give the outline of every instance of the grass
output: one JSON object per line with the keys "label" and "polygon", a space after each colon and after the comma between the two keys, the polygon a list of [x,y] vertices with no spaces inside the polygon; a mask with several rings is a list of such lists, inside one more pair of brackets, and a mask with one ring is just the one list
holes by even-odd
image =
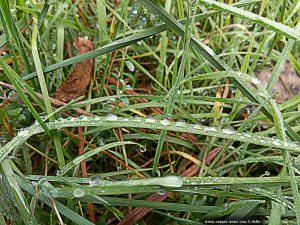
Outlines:
{"label": "grass", "polygon": [[[0,3],[1,18],[0,35],[0,90],[1,94],[0,113],[1,122],[0,155],[0,224],[204,224],[208,221],[240,221],[257,220],[261,223],[276,224],[300,224],[299,165],[300,138],[299,133],[299,94],[280,104],[275,102],[273,90],[288,59],[299,73],[299,45],[300,39],[298,2],[293,0],[270,1],[266,0],[218,1],[209,0],[189,1],[184,0],[172,1],[145,0],[135,1],[63,1],[17,1],[11,5],[5,0]],[[91,58],[95,59],[94,72],[90,86],[85,96],[65,104],[49,98],[78,62]],[[94,42],[95,50],[81,55],[76,54],[76,49],[69,46],[79,33]],[[266,68],[271,68],[272,75],[266,88],[255,74]],[[70,57],[71,50],[75,56]]]}

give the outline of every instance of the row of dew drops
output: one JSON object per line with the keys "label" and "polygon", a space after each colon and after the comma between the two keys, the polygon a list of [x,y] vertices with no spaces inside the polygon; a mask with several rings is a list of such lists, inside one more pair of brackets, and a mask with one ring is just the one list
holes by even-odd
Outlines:
{"label": "row of dew drops", "polygon": [[[174,122],[167,118],[165,118],[158,120],[153,117],[149,117],[145,118],[139,116],[129,117],[119,117],[114,114],[110,113],[103,117],[101,116],[96,116],[90,117],[82,115],[78,118],[73,117],[69,117],[65,119],[61,118],[49,124],[57,125],[56,124],[64,125],[64,123],[77,122],[86,122],[91,125],[96,125],[97,121],[114,122],[118,121],[119,122],[138,123],[143,123],[143,125],[152,124],[159,125],[159,124],[165,127],[172,126],[179,127],[187,131],[192,129],[202,131],[203,134],[212,134],[213,136],[217,136],[221,134],[229,137],[235,137],[236,140],[239,140],[269,146],[281,147],[286,148],[299,149],[299,146],[297,142],[284,142],[280,140],[275,137],[271,138],[255,136],[256,135],[245,133],[240,133],[236,132],[233,128],[229,128],[221,129],[220,128],[203,126],[202,124],[194,124],[188,123],[183,120],[178,120]],[[24,131],[21,133],[25,135]]]}
{"label": "row of dew drops", "polygon": [[[161,195],[165,195],[166,191],[162,188],[165,187],[174,188],[178,188],[182,187],[183,183],[183,177],[170,175],[165,177],[155,178],[151,178],[140,180],[130,180],[126,186],[143,186],[147,185],[156,186],[156,190],[157,194]],[[82,187],[80,186],[75,187],[72,191],[72,195],[77,198],[79,198],[89,194],[89,187],[119,187],[114,184],[114,182],[109,181],[105,180],[100,176],[96,175],[89,179],[89,186]],[[42,185],[42,189],[44,193],[49,194],[53,197],[59,197],[58,189],[54,188],[44,177],[38,182],[34,182],[33,186]],[[97,192],[105,194],[108,190],[97,190]],[[95,190],[91,190],[92,192]]]}

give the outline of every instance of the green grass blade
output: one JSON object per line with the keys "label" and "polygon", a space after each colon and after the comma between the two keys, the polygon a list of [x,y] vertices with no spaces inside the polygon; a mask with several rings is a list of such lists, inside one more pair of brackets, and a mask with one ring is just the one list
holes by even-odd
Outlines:
{"label": "green grass blade", "polygon": [[138,144],[133,142],[127,141],[123,141],[125,142],[115,142],[107,144],[98,148],[93,149],[77,157],[70,162],[66,165],[59,171],[59,175],[61,176],[65,174],[71,169],[82,162],[82,161],[87,159],[101,152],[111,148],[124,145],[131,144],[140,145]]}
{"label": "green grass blade", "polygon": [[[48,92],[48,90],[44,76],[41,62],[39,56],[37,44],[38,32],[38,22],[37,18],[33,17],[33,21],[32,42],[31,41],[32,48],[32,53],[34,61],[34,63],[38,77],[39,82],[43,96],[43,99],[45,104],[46,110],[46,114],[51,115],[53,112]],[[61,144],[59,136],[57,132],[53,131],[52,133],[58,159],[59,167],[60,167],[64,166],[65,162]],[[49,116],[49,121],[53,121],[55,117]]]}
{"label": "green grass blade", "polygon": [[[269,146],[274,148],[285,149],[295,152],[300,152],[300,145],[295,143],[288,142],[277,139],[268,138],[246,133],[241,133],[226,129],[219,129],[211,127],[203,126],[200,124],[190,124],[178,123],[164,119],[160,120],[139,118],[126,118],[109,115],[105,117],[86,117],[76,118],[70,117],[66,119],[62,119],[48,123],[47,124],[50,130],[68,127],[89,126],[100,126],[112,128],[121,127],[128,127],[145,128],[157,130],[166,130],[199,134],[222,138],[265,146]],[[0,163],[14,148],[18,147],[26,141],[30,136],[43,132],[43,129],[37,124],[35,124],[21,132],[13,139],[0,149]]]}
{"label": "green grass blade", "polygon": [[[22,35],[15,23],[15,22],[12,15],[11,14],[9,5],[10,3],[6,0],[2,0],[4,1],[0,1],[0,10],[4,18],[6,25],[9,30],[10,34],[5,34],[9,37],[11,35],[19,51],[23,61],[25,65],[25,68],[27,73],[31,72],[31,67],[29,62],[28,55],[25,50],[23,43],[20,36],[22,36]],[[23,39],[25,38],[23,37],[22,37]]]}
{"label": "green grass blade", "polygon": [[300,32],[295,29],[292,28],[283,24],[269,19],[258,15],[254,13],[241,9],[235,7],[230,5],[215,1],[211,0],[201,0],[200,3],[203,3],[209,7],[212,7],[221,11],[230,13],[230,14],[249,20],[254,23],[256,23],[266,28],[287,36],[299,42],[300,40]]}
{"label": "green grass blade", "polygon": [[[72,221],[76,224],[81,225],[92,225],[94,224],[79,215],[61,203],[55,200],[54,201],[54,202],[60,214],[64,215],[67,218]],[[30,194],[33,195],[35,194],[35,187],[30,183],[19,177],[17,177],[17,180],[21,188]],[[43,202],[49,206],[53,208],[53,204],[50,198],[43,193],[40,193],[39,196],[39,200]]]}
{"label": "green grass blade", "polygon": [[[291,187],[293,195],[294,200],[297,223],[300,223],[300,196],[298,184],[296,180],[296,177],[293,164],[292,162],[292,158],[290,153],[287,149],[283,149],[283,154],[288,170],[289,175],[291,178]],[[276,129],[276,133],[278,138],[283,141],[287,140],[286,139],[285,128],[284,129],[283,119],[279,109],[278,108],[275,101],[273,99],[270,101],[273,112],[274,121],[274,125]],[[285,166],[282,171],[283,175],[285,172]]]}
{"label": "green grass blade", "polygon": [[19,210],[21,216],[24,223],[28,225],[32,224],[36,225],[38,224],[35,218],[31,214],[30,210],[23,194],[20,187],[19,186],[15,177],[16,176],[13,172],[9,162],[9,160],[5,159],[1,164],[1,165],[3,172],[7,179],[10,186],[16,202],[15,202]]}

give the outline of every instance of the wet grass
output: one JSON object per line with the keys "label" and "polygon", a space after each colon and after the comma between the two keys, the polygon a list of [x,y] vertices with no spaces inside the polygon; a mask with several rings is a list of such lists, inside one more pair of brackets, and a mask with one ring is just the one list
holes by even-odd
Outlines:
{"label": "wet grass", "polygon": [[[11,5],[6,1],[0,1],[1,16],[0,51],[1,132],[0,147],[0,224],[141,224],[204,224],[208,221],[257,221],[270,224],[300,224],[299,165],[299,94],[280,104],[275,102],[274,88],[288,59],[299,72],[299,2],[291,0],[273,1],[248,0],[219,2],[210,0],[192,1],[151,0],[129,1],[46,1],[18,1]],[[95,58],[94,74],[85,96],[65,104],[50,98],[73,69],[76,63]],[[93,41],[96,50],[80,55],[72,45],[72,41],[79,34]],[[264,68],[271,68],[272,74],[266,87],[262,85],[257,73]]]}

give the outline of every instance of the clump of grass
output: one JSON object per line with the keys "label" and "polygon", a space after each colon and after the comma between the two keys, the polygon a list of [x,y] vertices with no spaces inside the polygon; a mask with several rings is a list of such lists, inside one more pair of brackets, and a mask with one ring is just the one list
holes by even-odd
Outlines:
{"label": "clump of grass", "polygon": [[[219,2],[210,0],[192,1],[159,1],[155,0],[125,1],[67,1],[60,3],[53,1],[18,1],[12,4],[5,0],[0,2],[0,17],[1,25],[0,48],[1,131],[0,154],[0,219],[1,223],[26,224],[132,224],[136,223],[167,224],[200,224],[209,221],[258,221],[271,224],[300,223],[299,168],[299,94],[281,104],[276,103],[272,91],[281,73],[284,63],[290,58],[296,70],[299,70],[299,43],[300,39],[298,3],[290,0],[273,2],[252,0]],[[94,73],[85,97],[66,103],[49,98],[77,63],[95,57]],[[79,55],[70,45],[78,33],[92,40],[96,47],[94,51]],[[271,67],[273,71],[267,87],[263,87],[255,73],[265,67]]]}

